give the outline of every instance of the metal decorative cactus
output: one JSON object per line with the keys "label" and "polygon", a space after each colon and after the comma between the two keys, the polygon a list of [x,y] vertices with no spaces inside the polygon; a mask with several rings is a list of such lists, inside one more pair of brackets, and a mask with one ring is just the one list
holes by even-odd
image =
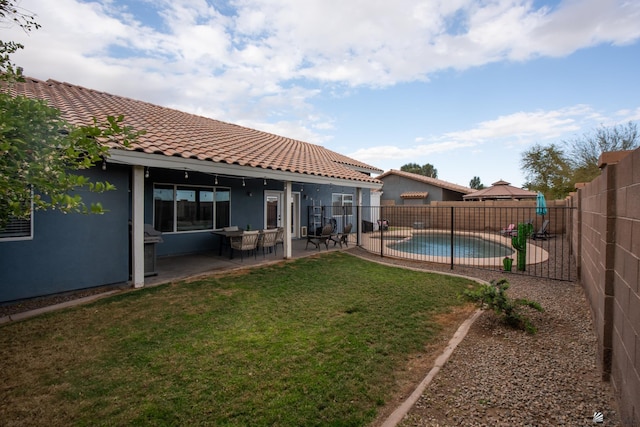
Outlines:
{"label": "metal decorative cactus", "polygon": [[517,229],[517,235],[512,237],[512,245],[517,252],[517,271],[526,271],[526,245],[527,237],[531,235],[533,231],[533,225],[530,223],[519,223]]}

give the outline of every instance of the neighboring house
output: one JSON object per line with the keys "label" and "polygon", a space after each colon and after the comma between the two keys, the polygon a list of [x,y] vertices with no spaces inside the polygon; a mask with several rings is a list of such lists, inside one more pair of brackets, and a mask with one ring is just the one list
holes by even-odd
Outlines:
{"label": "neighboring house", "polygon": [[[92,125],[94,116],[100,123],[108,116],[125,115],[124,124],[146,132],[131,147],[112,146],[108,157],[102,165],[84,173],[92,178],[113,183],[117,190],[100,194],[84,193],[82,198],[88,203],[99,201],[109,211],[102,215],[65,215],[55,211],[36,211],[21,230],[11,233],[0,229],[0,302],[15,300],[111,284],[130,283],[137,287],[144,286],[145,223],[162,232],[163,243],[157,246],[158,257],[212,251],[215,237],[209,231],[231,225],[256,229],[282,226],[285,230],[285,257],[291,257],[291,239],[300,236],[307,226],[308,210],[311,205],[341,206],[338,225],[353,221],[355,231],[358,226],[354,206],[370,205],[370,190],[379,190],[383,183],[370,175],[381,173],[379,169],[319,146],[66,83],[28,78],[10,89],[12,94],[44,99],[61,111],[63,118],[74,125]],[[370,219],[368,211],[363,213],[363,219]]]}
{"label": "neighboring house", "polygon": [[526,200],[531,199],[535,200],[537,196],[537,193],[509,185],[511,184],[503,180],[499,180],[490,187],[467,194],[462,198],[466,201],[502,200]]}
{"label": "neighboring house", "polygon": [[423,205],[431,203],[433,201],[462,201],[464,195],[474,191],[470,188],[450,183],[442,180],[421,175],[397,170],[391,170],[376,177],[383,182],[383,193],[381,199],[382,204],[387,205]]}

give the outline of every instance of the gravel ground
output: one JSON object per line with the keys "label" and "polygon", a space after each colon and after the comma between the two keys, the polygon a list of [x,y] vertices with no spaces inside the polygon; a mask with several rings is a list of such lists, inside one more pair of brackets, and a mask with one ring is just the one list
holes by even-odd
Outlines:
{"label": "gravel ground", "polygon": [[[530,316],[539,331],[534,335],[510,329],[500,323],[492,312],[484,312],[471,328],[468,334],[402,422],[400,426],[560,426],[580,426],[593,425],[593,413],[598,410],[604,414],[604,426],[621,426],[610,384],[602,381],[597,364],[597,346],[589,308],[579,284],[485,270],[456,267],[453,271],[444,266],[383,258],[384,263],[464,275],[489,281],[506,277],[512,286],[507,292],[512,298],[522,297],[539,302],[545,308],[545,313],[531,312]],[[87,291],[49,298],[35,299],[17,304],[0,306],[0,317],[105,291],[107,289],[94,289]],[[380,262],[380,256],[356,248],[351,250],[354,254]]]}
{"label": "gravel ground", "polygon": [[[447,267],[415,263],[385,258],[385,262],[417,268],[424,268],[488,280],[507,278],[511,286],[506,293],[513,298],[526,298],[540,303],[545,310],[542,314],[532,310],[527,313],[539,331],[533,335],[504,326],[493,312],[484,312],[473,325],[468,334],[402,422],[400,426],[562,426],[592,426],[594,411],[603,412],[605,426],[621,426],[615,400],[609,383],[602,381],[597,362],[597,345],[589,308],[579,283],[552,280],[501,272],[457,267],[452,271]],[[372,257],[362,251],[359,255]],[[376,255],[371,260],[381,260]]]}

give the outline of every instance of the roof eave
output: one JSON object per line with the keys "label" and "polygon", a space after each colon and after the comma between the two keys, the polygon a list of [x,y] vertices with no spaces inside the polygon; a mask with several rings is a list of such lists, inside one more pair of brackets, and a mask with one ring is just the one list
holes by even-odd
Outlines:
{"label": "roof eave", "polygon": [[202,160],[157,154],[153,154],[119,149],[110,149],[110,155],[107,162],[137,166],[200,172],[215,175],[215,174],[251,178],[261,178],[304,183],[324,184],[373,189],[382,189],[383,183],[363,175],[366,180],[359,180],[301,173],[265,168],[238,165],[208,160]]}

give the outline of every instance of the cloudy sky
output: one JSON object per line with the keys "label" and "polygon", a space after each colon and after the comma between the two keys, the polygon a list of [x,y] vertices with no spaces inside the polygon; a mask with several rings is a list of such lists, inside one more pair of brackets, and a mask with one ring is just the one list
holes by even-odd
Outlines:
{"label": "cloudy sky", "polygon": [[466,186],[475,175],[487,186],[501,178],[519,186],[526,182],[519,165],[522,153],[536,143],[546,144],[580,137],[598,127],[640,120],[640,1],[632,0],[189,0],[17,0],[21,10],[34,14],[42,28],[28,33],[5,24],[0,29],[1,39],[21,42],[26,48],[12,58],[31,77],[64,81],[322,145],[385,170],[398,169],[406,163],[434,164],[440,179]]}

